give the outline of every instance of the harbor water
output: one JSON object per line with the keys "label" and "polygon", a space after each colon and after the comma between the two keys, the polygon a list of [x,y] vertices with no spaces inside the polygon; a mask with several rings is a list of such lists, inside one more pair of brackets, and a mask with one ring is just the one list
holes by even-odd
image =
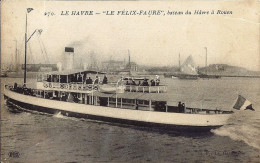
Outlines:
{"label": "harbor water", "polygon": [[[29,112],[14,113],[5,103],[3,96],[3,84],[11,84],[15,81],[22,82],[22,78],[1,78],[1,161],[4,162],[260,162],[260,85],[260,78],[227,78],[215,79],[183,80],[167,78],[161,79],[161,83],[165,83],[168,87],[167,94],[172,99],[170,102],[177,105],[178,101],[185,102],[186,106],[194,106],[201,108],[231,110],[238,94],[242,95],[252,102],[255,111],[248,110],[235,112],[229,120],[227,125],[207,133],[183,133],[172,131],[110,123],[67,117],[60,114],[53,115]],[[32,79],[28,82],[33,82]]]}

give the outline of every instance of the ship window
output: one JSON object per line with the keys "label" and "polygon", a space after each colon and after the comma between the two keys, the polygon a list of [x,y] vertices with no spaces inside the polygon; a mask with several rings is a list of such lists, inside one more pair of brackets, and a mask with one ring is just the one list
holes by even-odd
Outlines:
{"label": "ship window", "polygon": [[144,101],[144,105],[149,105],[149,101],[145,100]]}
{"label": "ship window", "polygon": [[131,99],[123,99],[123,101],[122,99],[123,103],[128,103],[129,104],[133,103],[133,100]]}
{"label": "ship window", "polygon": [[60,83],[66,83],[67,81],[67,76],[63,75],[61,75],[60,78]]}
{"label": "ship window", "polygon": [[127,99],[127,103],[133,103],[133,100],[131,99]]}
{"label": "ship window", "polygon": [[138,105],[139,104],[143,104],[144,101],[142,100],[137,100]]}
{"label": "ship window", "polygon": [[53,80],[51,81],[55,82],[58,82],[59,80],[58,75],[53,75]]}
{"label": "ship window", "polygon": [[110,101],[114,101],[115,103],[116,99],[114,98],[110,98]]}

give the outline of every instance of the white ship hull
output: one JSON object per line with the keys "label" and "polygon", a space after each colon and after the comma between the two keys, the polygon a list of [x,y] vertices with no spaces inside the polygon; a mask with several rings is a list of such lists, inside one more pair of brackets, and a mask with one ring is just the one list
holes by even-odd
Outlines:
{"label": "white ship hull", "polygon": [[123,123],[135,125],[143,125],[153,127],[173,128],[176,129],[192,131],[208,131],[215,128],[225,125],[227,120],[233,114],[193,114],[161,112],[136,110],[115,108],[100,106],[90,105],[60,101],[53,100],[35,97],[18,93],[5,89],[4,95],[7,99],[8,103],[18,107],[19,108],[24,108],[28,110],[31,110],[53,114],[60,112],[64,115],[69,116],[85,118],[90,119],[95,119],[104,121],[108,121],[118,123]]}

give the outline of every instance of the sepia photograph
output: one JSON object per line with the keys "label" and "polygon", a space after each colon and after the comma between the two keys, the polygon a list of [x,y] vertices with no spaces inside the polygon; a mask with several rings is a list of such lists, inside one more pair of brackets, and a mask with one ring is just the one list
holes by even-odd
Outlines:
{"label": "sepia photograph", "polygon": [[235,1],[229,0],[207,1],[203,0],[165,1],[80,1],[4,0],[1,3],[1,132],[1,162],[149,162],[260,162],[260,21],[260,0],[247,0]]}

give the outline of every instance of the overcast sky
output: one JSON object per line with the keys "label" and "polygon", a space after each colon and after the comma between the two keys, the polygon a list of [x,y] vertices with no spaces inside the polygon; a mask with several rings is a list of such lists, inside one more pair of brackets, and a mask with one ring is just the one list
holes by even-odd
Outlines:
{"label": "overcast sky", "polygon": [[[74,2],[26,1],[22,2],[18,1],[4,1],[2,5],[1,15],[3,24],[2,29],[2,61],[6,63],[14,61],[15,47],[15,40],[17,40],[20,56],[20,60],[23,60],[24,54],[24,44],[25,18],[26,8],[35,8],[28,15],[28,36],[36,29],[43,29],[41,35],[35,34],[29,42],[28,52],[29,54],[29,63],[43,63],[47,61],[42,53],[44,46],[45,47],[50,63],[56,63],[60,61],[64,52],[64,47],[70,46],[75,48],[75,56],[82,59],[83,62],[89,62],[90,54],[94,53],[97,59],[103,61],[111,58],[121,60],[128,59],[128,48],[131,55],[131,60],[139,64],[160,66],[169,66],[178,65],[178,56],[181,55],[181,62],[191,54],[198,66],[205,66],[205,46],[208,50],[208,64],[220,63],[243,67],[253,70],[260,70],[259,61],[259,14],[257,6],[254,1],[228,2],[210,2],[200,1],[150,2],[146,1],[140,2]],[[102,11],[121,10],[165,10],[165,16],[117,16],[119,15],[110,16],[104,15]],[[174,11],[181,11],[185,13],[188,9],[192,13],[196,10],[210,11],[215,10],[225,10],[232,11],[233,15],[167,15],[167,10]],[[60,11],[68,11],[82,11],[91,10],[102,14],[99,15],[87,16],[62,16]],[[44,12],[55,12],[54,16],[44,16]]]}

